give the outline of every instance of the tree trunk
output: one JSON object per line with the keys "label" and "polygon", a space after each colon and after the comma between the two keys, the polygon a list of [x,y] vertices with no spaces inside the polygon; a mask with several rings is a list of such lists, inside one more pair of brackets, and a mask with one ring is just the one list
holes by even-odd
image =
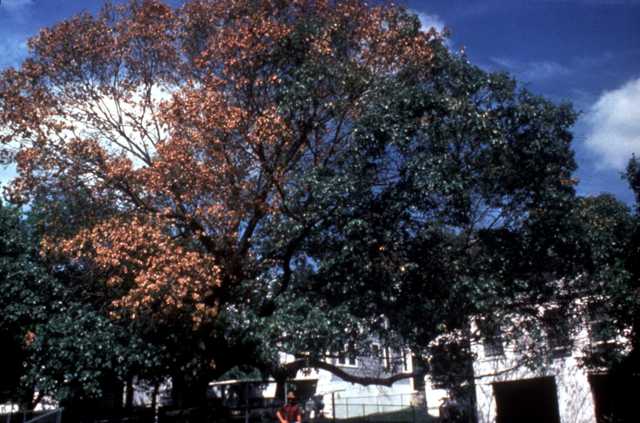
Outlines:
{"label": "tree trunk", "polygon": [[154,411],[154,415],[155,415],[157,406],[157,399],[159,392],[159,387],[160,385],[157,381],[154,385],[153,390],[151,407]]}
{"label": "tree trunk", "polygon": [[275,375],[274,378],[276,382],[276,390],[275,399],[286,401],[286,385],[287,379],[285,376],[281,375]]}
{"label": "tree trunk", "polygon": [[207,398],[207,387],[208,389],[209,378],[201,377],[187,378],[182,375],[175,375],[172,379],[172,401],[174,406],[181,409],[206,406]]}
{"label": "tree trunk", "polygon": [[34,387],[30,387],[22,390],[19,400],[19,409],[22,411],[30,410],[34,408],[34,396],[35,392]]}
{"label": "tree trunk", "polygon": [[126,385],[125,407],[125,409],[130,410],[133,408],[133,401],[134,397],[133,386],[133,378],[134,377],[130,376],[127,378]]}

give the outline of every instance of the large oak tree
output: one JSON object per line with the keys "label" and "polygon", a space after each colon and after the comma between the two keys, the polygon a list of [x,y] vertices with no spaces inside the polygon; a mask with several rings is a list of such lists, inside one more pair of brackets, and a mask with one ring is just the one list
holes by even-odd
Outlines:
{"label": "large oak tree", "polygon": [[[134,321],[148,340],[170,352],[165,367],[179,387],[185,384],[197,389],[235,366],[252,366],[282,378],[304,366],[325,367],[357,382],[391,382],[404,375],[387,378],[347,375],[322,359],[327,354],[366,354],[372,336],[389,345],[409,346],[419,357],[428,358],[435,351],[459,351],[450,346],[465,338],[469,315],[489,314],[498,303],[516,307],[525,295],[547,296],[549,281],[562,272],[553,253],[560,220],[573,197],[571,134],[574,112],[518,88],[508,76],[484,72],[447,48],[440,33],[423,30],[416,16],[398,5],[367,6],[363,1],[198,0],[173,9],[159,1],[147,0],[106,7],[97,15],[82,14],[44,30],[29,42],[30,54],[19,69],[6,70],[0,79],[1,140],[14,154],[19,175],[8,192],[14,202],[32,202],[41,212],[42,252],[52,266],[74,272],[73,284],[83,287],[78,294],[100,299],[103,313],[116,320]],[[283,369],[278,361],[279,350],[301,358]]]}

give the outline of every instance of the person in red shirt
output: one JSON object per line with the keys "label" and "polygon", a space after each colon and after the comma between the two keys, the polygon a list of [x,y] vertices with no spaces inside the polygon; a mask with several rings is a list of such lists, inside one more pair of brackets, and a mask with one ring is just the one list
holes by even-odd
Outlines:
{"label": "person in red shirt", "polygon": [[277,411],[276,415],[280,423],[301,423],[302,419],[302,415],[300,407],[298,406],[296,397],[294,392],[290,391],[287,396],[287,403],[281,408]]}

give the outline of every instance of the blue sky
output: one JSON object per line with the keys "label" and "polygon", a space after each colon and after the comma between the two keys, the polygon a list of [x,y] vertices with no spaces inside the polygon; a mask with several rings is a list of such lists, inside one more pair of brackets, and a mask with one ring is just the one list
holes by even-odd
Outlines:
{"label": "blue sky", "polygon": [[488,70],[502,70],[510,72],[526,87],[555,101],[571,101],[581,114],[574,128],[574,148],[579,167],[576,175],[579,179],[578,192],[583,195],[593,195],[603,192],[611,192],[627,203],[632,203],[632,195],[620,175],[632,153],[640,154],[640,0],[495,0],[473,1],[448,0],[414,1],[408,0],[405,4],[420,14],[423,24],[450,28],[452,49],[463,48],[472,62]]}
{"label": "blue sky", "polygon": [[[579,179],[578,192],[585,196],[609,191],[627,203],[632,203],[632,195],[619,175],[632,151],[640,156],[640,0],[404,0],[400,2],[420,14],[424,26],[448,27],[451,32],[451,48],[464,48],[471,61],[488,70],[505,70],[511,73],[529,89],[557,101],[570,100],[582,114],[574,129],[574,147],[579,168],[576,175]],[[26,54],[26,40],[44,26],[50,25],[82,10],[97,11],[103,1],[90,0],[0,0],[0,68],[17,65]],[[0,180],[8,178],[12,170],[0,169]]]}

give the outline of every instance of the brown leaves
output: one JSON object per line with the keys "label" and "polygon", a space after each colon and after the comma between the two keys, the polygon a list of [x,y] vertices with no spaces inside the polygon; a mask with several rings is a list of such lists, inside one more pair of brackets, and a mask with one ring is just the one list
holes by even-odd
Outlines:
{"label": "brown leaves", "polygon": [[19,72],[13,69],[3,71],[0,78],[0,122],[2,122],[2,130],[0,130],[0,144],[5,144],[25,138],[39,138],[43,132],[39,124],[47,119],[56,105],[55,99],[39,83],[39,66],[28,59],[23,66],[23,70]]}
{"label": "brown leaves", "polygon": [[118,219],[108,220],[91,228],[79,231],[74,237],[64,240],[44,240],[42,247],[45,254],[62,254],[74,260],[82,260],[105,278],[107,285],[113,287],[122,286],[129,287],[126,294],[113,302],[113,314],[118,315],[124,312],[159,319],[171,318],[175,313],[184,312],[191,316],[195,324],[200,324],[203,319],[214,317],[217,312],[217,303],[213,297],[213,291],[219,284],[219,269],[211,258],[204,253],[186,248],[172,232],[178,231],[163,220],[146,220],[134,217],[126,220]]}
{"label": "brown leaves", "polygon": [[172,9],[159,0],[145,0],[140,2],[135,2],[114,8],[116,18],[113,24],[114,30],[117,35],[117,48],[122,51],[122,55],[129,77],[147,83],[160,80],[172,81],[175,77],[176,69],[179,65],[178,52],[176,48],[176,17]]}
{"label": "brown leaves", "polygon": [[124,293],[113,303],[114,309],[162,317],[183,312],[197,322],[216,315],[220,281],[230,284],[246,278],[262,258],[252,250],[252,238],[265,216],[286,213],[286,188],[298,184],[294,171],[328,163],[339,153],[357,114],[358,103],[373,80],[391,77],[404,71],[413,75],[429,68],[431,35],[422,34],[404,9],[394,6],[368,7],[363,1],[198,0],[174,10],[158,0],[132,0],[127,4],[107,7],[97,16],[82,14],[40,32],[30,43],[32,55],[19,70],[6,70],[0,79],[0,142],[21,144],[16,159],[19,176],[10,190],[15,201],[40,200],[49,216],[48,237],[43,246],[44,252],[86,263]]}

